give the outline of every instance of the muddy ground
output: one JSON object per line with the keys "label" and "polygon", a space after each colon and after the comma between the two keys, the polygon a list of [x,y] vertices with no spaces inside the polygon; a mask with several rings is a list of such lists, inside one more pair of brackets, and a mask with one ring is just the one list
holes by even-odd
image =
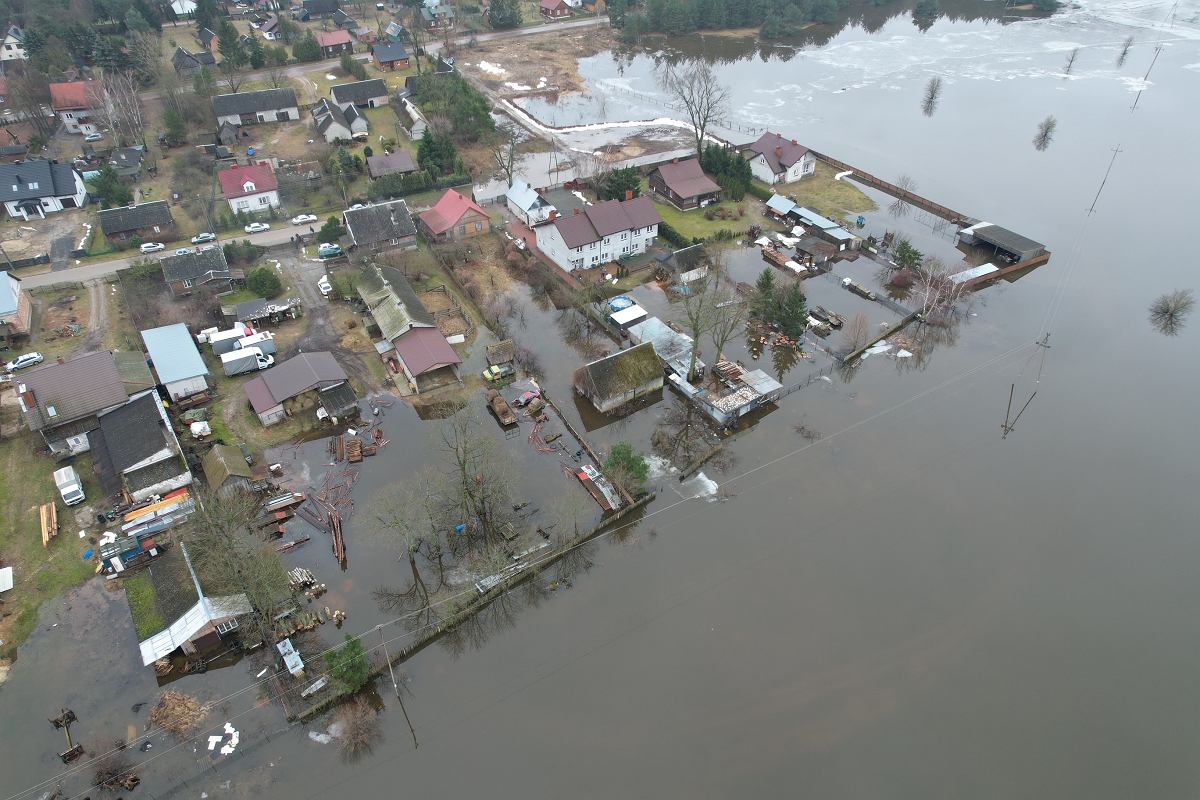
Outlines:
{"label": "muddy ground", "polygon": [[463,57],[459,65],[463,71],[483,81],[491,89],[500,94],[518,95],[533,93],[550,96],[582,90],[583,84],[578,68],[578,60],[609,49],[614,45],[612,32],[607,26],[567,31],[557,36],[524,37],[476,44]]}

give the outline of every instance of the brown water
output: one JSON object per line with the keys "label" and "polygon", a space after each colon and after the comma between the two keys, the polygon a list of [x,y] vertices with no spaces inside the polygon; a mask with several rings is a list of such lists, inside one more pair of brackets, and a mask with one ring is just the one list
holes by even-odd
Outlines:
{"label": "brown water", "polygon": [[[407,708],[419,749],[385,685],[384,736],[371,756],[352,765],[298,728],[283,732],[278,712],[239,695],[220,711],[244,730],[243,754],[220,762],[184,746],[145,765],[147,797],[187,780],[177,795],[304,797],[378,794],[613,797],[809,795],[823,797],[1178,797],[1196,793],[1200,643],[1195,438],[1190,420],[1200,319],[1169,339],[1150,327],[1145,310],[1156,296],[1176,288],[1200,289],[1186,243],[1196,206],[1191,181],[1200,169],[1193,142],[1200,70],[1196,5],[1161,3],[1115,2],[1035,22],[939,21],[923,36],[903,17],[869,33],[853,27],[785,62],[748,57],[719,65],[745,124],[769,125],[888,179],[907,172],[926,196],[1047,243],[1055,256],[1046,267],[978,295],[954,345],[938,349],[921,370],[874,356],[848,381],[837,374],[796,393],[734,442],[735,466],[713,477],[725,502],[687,498],[669,479],[641,525],[587,548],[593,568],[574,575],[572,588],[549,595],[524,589],[491,608],[455,649],[435,645],[403,666]],[[153,679],[128,681],[131,630],[63,636],[56,605],[0,690],[0,717],[6,721],[0,800],[55,772],[56,734],[42,721],[64,701],[94,708],[94,738],[121,736],[130,703],[152,697]],[[597,57],[584,64],[596,94],[617,76],[633,91],[654,93],[650,61]],[[661,406],[592,433],[600,442],[645,436]],[[245,664],[200,678],[206,691],[225,693],[252,680],[256,665]],[[1000,430],[1012,384],[1019,403],[1038,393],[1007,440]],[[1030,144],[1038,122],[1049,113],[1058,117],[1058,135],[1045,153]],[[936,114],[921,114],[921,89],[934,73],[946,82]],[[1135,113],[1129,111],[1158,39],[1166,42]],[[1087,214],[1116,145],[1123,148],[1092,215]],[[72,601],[75,611],[109,600],[87,589]],[[1070,78],[1055,74],[1074,46],[1082,48]],[[1123,68],[1114,63],[1127,35],[1138,39]],[[535,334],[553,322],[530,311],[526,323]],[[912,216],[893,224],[930,238]],[[563,352],[546,365],[557,375],[572,359]],[[824,437],[811,443],[793,430],[800,424]],[[1032,343],[1049,330],[1046,360]],[[351,630],[375,624],[364,610]]]}

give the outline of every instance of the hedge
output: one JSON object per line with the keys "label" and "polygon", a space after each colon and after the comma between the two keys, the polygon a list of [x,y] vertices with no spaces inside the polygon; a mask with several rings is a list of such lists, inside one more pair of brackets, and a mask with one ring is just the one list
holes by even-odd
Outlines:
{"label": "hedge", "polygon": [[746,189],[747,193],[752,195],[757,198],[767,202],[775,193],[771,188],[752,182]]}

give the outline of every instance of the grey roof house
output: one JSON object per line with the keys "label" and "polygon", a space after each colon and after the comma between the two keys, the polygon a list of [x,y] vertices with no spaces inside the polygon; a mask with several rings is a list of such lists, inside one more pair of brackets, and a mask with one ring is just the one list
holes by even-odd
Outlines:
{"label": "grey roof house", "polygon": [[112,354],[107,351],[83,355],[64,362],[44,365],[23,374],[15,381],[19,405],[28,429],[40,433],[53,452],[85,453],[90,447],[87,434],[99,426],[98,414],[127,402],[128,395]]}
{"label": "grey roof house", "polygon": [[326,99],[322,99],[312,110],[315,128],[327,142],[348,141],[356,137],[364,137],[368,131],[368,120],[352,105],[345,106],[345,110]]}
{"label": "grey roof house", "polygon": [[370,49],[373,60],[378,68],[392,70],[398,68],[406,68],[409,64],[409,56],[404,45],[400,42],[391,41],[373,44]]}
{"label": "grey roof house", "polygon": [[93,441],[103,436],[104,446],[95,446],[96,453],[103,452],[107,462],[100,468],[109,468],[112,474],[120,476],[122,491],[131,502],[138,502],[158,494],[165,494],[192,483],[192,476],[181,454],[180,448],[157,393],[149,391],[112,410],[100,415],[98,433],[93,431]]}
{"label": "grey roof house", "polygon": [[152,201],[154,202],[123,206],[102,210],[97,214],[101,229],[105,236],[111,240],[126,241],[136,236],[148,240],[154,237],[165,236],[173,236],[174,222],[167,201]]}
{"label": "grey roof house", "polygon": [[[242,386],[255,413],[263,425],[271,425],[282,421],[286,415],[285,403],[313,391],[319,393],[315,399],[320,403],[321,393],[340,387],[348,381],[346,374],[330,352],[321,351],[309,353],[303,353],[266,370]],[[325,406],[331,415],[340,416],[352,409],[343,405],[332,410]]]}
{"label": "grey roof house", "polygon": [[389,96],[387,85],[382,79],[371,79],[344,84],[338,84],[331,87],[330,94],[334,102],[344,108],[349,105],[372,108],[387,105]]}
{"label": "grey roof house", "polygon": [[664,372],[652,344],[645,342],[636,346],[593,361],[577,369],[573,377],[573,384],[576,391],[591,401],[597,410],[603,413],[611,412],[639,398],[661,391],[664,384]]}
{"label": "grey roof house", "polygon": [[346,210],[343,214],[343,219],[354,247],[372,250],[379,250],[401,247],[408,249],[416,247],[416,229],[411,215],[405,201],[403,199],[369,205],[362,208]]}
{"label": "grey roof house", "polygon": [[145,155],[144,147],[136,146],[132,147],[115,148],[109,154],[107,163],[113,167],[120,178],[128,180],[135,180],[140,176]]}
{"label": "grey roof house", "polygon": [[87,192],[81,173],[70,165],[42,159],[30,159],[20,163],[0,164],[0,199],[11,217],[24,220],[45,218],[46,214],[76,208],[81,208],[86,204]]}
{"label": "grey roof house", "polygon": [[418,171],[418,166],[409,152],[399,149],[396,153],[367,156],[366,163],[368,176],[373,180],[386,175],[397,174],[405,174]]}
{"label": "grey roof house", "polygon": [[339,5],[338,0],[303,0],[302,5],[304,10],[311,16],[330,15],[339,9]]}
{"label": "grey roof house", "polygon": [[184,254],[167,256],[159,260],[164,277],[176,297],[188,294],[195,288],[202,287],[216,291],[227,291],[235,285],[244,281],[244,272],[239,269],[231,269],[228,265],[221,247],[215,246],[208,249]]}
{"label": "grey roof house", "polygon": [[296,92],[290,88],[283,88],[215,95],[211,100],[218,124],[226,122],[237,125],[279,121],[296,120],[300,119]]}
{"label": "grey roof house", "polygon": [[178,46],[172,58],[172,65],[176,73],[182,78],[191,78],[203,68],[211,69],[215,67],[216,61],[212,53],[205,49],[196,53],[192,53]]}

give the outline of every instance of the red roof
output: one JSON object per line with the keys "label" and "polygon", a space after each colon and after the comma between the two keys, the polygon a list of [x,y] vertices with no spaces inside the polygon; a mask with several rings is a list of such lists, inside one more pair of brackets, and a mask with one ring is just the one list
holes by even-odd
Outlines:
{"label": "red roof", "polygon": [[411,375],[415,377],[445,366],[461,363],[461,359],[436,327],[414,327],[394,341],[395,350]]}
{"label": "red roof", "polygon": [[661,165],[657,170],[667,187],[681,198],[690,198],[719,191],[720,187],[704,173],[697,159],[693,158],[680,162],[675,162]]}
{"label": "red roof", "polygon": [[467,211],[473,210],[483,217],[488,217],[487,213],[473,201],[455,190],[451,189],[446,191],[433,208],[419,214],[422,221],[434,235],[439,235],[453,228]]}
{"label": "red roof", "polygon": [[48,84],[51,96],[51,106],[55,111],[87,108],[89,104],[88,99],[88,90],[89,82],[83,81],[72,81],[74,82],[54,83]]}
{"label": "red roof", "polygon": [[[278,186],[277,180],[270,165],[266,163],[244,166],[235,165],[217,174],[225,197],[229,199],[276,190]],[[252,188],[247,188],[247,183],[253,184]]]}
{"label": "red roof", "polygon": [[330,32],[319,32],[315,34],[316,41],[322,48],[348,44],[352,44],[352,39],[349,33],[344,30],[339,30]]}
{"label": "red roof", "polygon": [[540,11],[553,12],[557,10],[561,7],[568,7],[564,0],[540,0]]}

